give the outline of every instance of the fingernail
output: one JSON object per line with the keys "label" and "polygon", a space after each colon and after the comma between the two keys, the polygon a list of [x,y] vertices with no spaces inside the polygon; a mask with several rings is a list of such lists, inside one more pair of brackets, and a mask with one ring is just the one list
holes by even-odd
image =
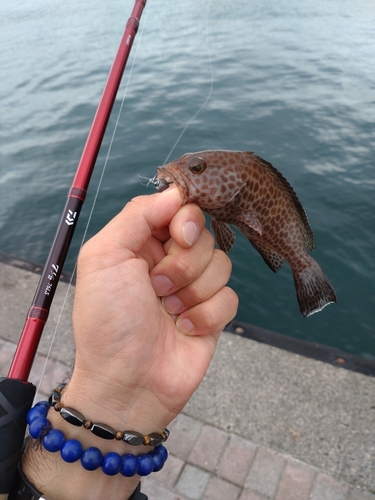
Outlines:
{"label": "fingernail", "polygon": [[179,298],[175,295],[169,295],[163,299],[163,304],[166,310],[170,313],[174,314],[178,313],[182,309],[183,305]]}
{"label": "fingernail", "polygon": [[171,281],[168,277],[161,275],[159,275],[152,278],[151,281],[153,287],[155,292],[157,296],[162,296],[166,294],[170,291],[171,291],[173,287],[173,283]]}
{"label": "fingernail", "polygon": [[189,333],[194,329],[194,325],[193,324],[189,319],[185,318],[182,319],[178,320],[177,319],[176,325],[179,330],[184,333]]}
{"label": "fingernail", "polygon": [[191,246],[195,243],[198,238],[198,229],[196,225],[193,221],[188,221],[183,225],[182,230],[183,237],[186,243],[190,246]]}

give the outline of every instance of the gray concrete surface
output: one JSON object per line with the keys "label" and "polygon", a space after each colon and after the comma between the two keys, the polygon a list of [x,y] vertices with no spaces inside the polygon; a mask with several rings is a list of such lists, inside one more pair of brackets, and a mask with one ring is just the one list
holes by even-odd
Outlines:
{"label": "gray concrete surface", "polygon": [[[375,498],[375,473],[375,378],[369,377],[224,332],[221,338],[212,364],[201,386],[186,407],[179,420],[187,427],[195,427],[192,449],[182,457],[179,450],[182,440],[177,444],[172,441],[171,467],[178,470],[172,483],[172,472],[167,474],[166,482],[149,477],[144,485],[153,491],[152,499],[195,499],[224,498],[228,500],[262,499],[331,500],[335,498],[366,500]],[[0,262],[0,352],[0,367],[4,376],[17,342],[38,281],[38,275]],[[60,283],[40,347],[39,362],[43,358],[47,371],[41,384],[41,393],[48,393],[54,383],[60,381],[73,359],[73,348],[70,317],[74,287]],[[231,448],[234,439],[240,439],[243,453],[253,450],[241,483],[225,477],[225,467],[220,466],[224,457],[235,453]],[[209,450],[210,438],[212,443],[224,442],[220,452],[214,458],[212,453],[203,458],[204,450]],[[192,476],[196,485],[201,485],[199,495],[185,490]],[[56,334],[51,353],[52,360],[46,361],[50,343],[56,330]],[[43,369],[36,365],[33,374],[35,384]],[[273,491],[261,490],[264,483],[273,484]],[[176,423],[174,433],[188,432],[181,430]]]}
{"label": "gray concrete surface", "polygon": [[375,379],[272,347],[224,333],[221,338],[215,359],[203,383],[186,408],[188,414],[225,430],[234,432],[254,442],[263,444],[321,468],[338,477],[375,488]]}

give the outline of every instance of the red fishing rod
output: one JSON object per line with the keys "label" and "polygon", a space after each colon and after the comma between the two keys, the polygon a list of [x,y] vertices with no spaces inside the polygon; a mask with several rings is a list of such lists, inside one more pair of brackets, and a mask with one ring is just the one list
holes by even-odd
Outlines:
{"label": "red fishing rod", "polygon": [[[86,194],[105,131],[123,74],[139,24],[140,19],[147,0],[136,0],[130,17],[127,23],[119,48],[112,66],[85,145],[52,246],[42,274],[19,341],[7,378],[0,379],[0,409],[5,409],[5,416],[0,416],[0,438],[2,450],[0,461],[0,495],[8,493],[14,478],[15,466],[18,460],[26,427],[25,416],[32,403],[36,388],[27,382],[56,289],[60,276]],[[18,429],[17,433],[9,433],[11,423]]]}

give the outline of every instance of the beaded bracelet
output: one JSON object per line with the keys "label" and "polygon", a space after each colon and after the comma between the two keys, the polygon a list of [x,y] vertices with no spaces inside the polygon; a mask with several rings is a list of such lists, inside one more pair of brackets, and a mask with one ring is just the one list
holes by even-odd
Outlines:
{"label": "beaded bracelet", "polygon": [[100,467],[105,474],[111,476],[121,473],[124,477],[131,477],[137,474],[141,476],[146,476],[153,472],[161,470],[168,456],[166,448],[162,445],[157,446],[154,450],[146,454],[135,455],[129,454],[125,454],[121,456],[115,452],[109,452],[104,455],[98,448],[94,447],[83,449],[82,444],[75,439],[71,439],[67,440],[63,432],[57,429],[53,429],[50,421],[46,418],[50,405],[48,401],[41,401],[28,411],[26,419],[29,426],[29,433],[32,438],[36,439],[40,438],[43,446],[48,452],[55,452],[59,451],[63,460],[70,463],[80,460],[83,468],[89,471],[95,470]]}
{"label": "beaded bracelet", "polygon": [[61,403],[61,394],[66,384],[60,384],[53,390],[49,400],[49,404],[54,407],[67,422],[76,426],[82,426],[86,429],[90,430],[92,433],[101,438],[111,440],[111,439],[122,440],[126,443],[134,446],[147,445],[154,447],[158,446],[167,440],[170,434],[169,430],[165,429],[161,434],[157,433],[153,433],[143,436],[140,432],[126,430],[124,431],[117,431],[109,425],[101,423],[94,423],[90,420],[86,419],[81,412],[69,407],[64,407],[63,403]]}

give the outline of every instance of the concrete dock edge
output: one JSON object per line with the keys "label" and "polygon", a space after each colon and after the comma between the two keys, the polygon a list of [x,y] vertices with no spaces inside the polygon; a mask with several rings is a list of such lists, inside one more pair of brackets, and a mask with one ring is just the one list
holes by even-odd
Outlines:
{"label": "concrete dock edge", "polygon": [[[203,382],[174,425],[176,432],[194,432],[193,449],[183,456],[179,456],[178,445],[172,441],[171,463],[177,472],[173,485],[169,476],[167,485],[150,479],[145,488],[164,489],[160,499],[194,499],[225,498],[229,500],[244,500],[248,498],[285,499],[375,499],[375,389],[375,379],[371,374],[371,362],[367,374],[301,354],[230,332],[223,332],[212,364]],[[6,374],[39,278],[40,266],[28,263],[16,258],[2,255],[0,259],[0,366],[2,377]],[[71,368],[74,356],[71,321],[71,309],[75,286],[62,281],[59,286],[38,352],[39,360],[45,363],[46,371],[40,389],[40,394],[46,394]],[[248,469],[241,482],[226,478],[220,461],[233,452],[231,447],[236,439],[249,460]],[[224,443],[219,454],[210,467],[202,464],[202,441]],[[284,496],[293,473],[305,478],[309,485],[300,496]],[[257,483],[263,475],[262,463],[275,473],[279,469],[274,491],[263,491]],[[183,489],[191,474],[198,474],[202,485],[200,496],[193,497]],[[333,491],[335,480],[340,487],[340,495],[323,496],[318,491]],[[226,496],[211,496],[216,488],[227,491]],[[39,364],[33,374],[36,382],[42,371]],[[54,341],[50,352],[52,337]]]}

